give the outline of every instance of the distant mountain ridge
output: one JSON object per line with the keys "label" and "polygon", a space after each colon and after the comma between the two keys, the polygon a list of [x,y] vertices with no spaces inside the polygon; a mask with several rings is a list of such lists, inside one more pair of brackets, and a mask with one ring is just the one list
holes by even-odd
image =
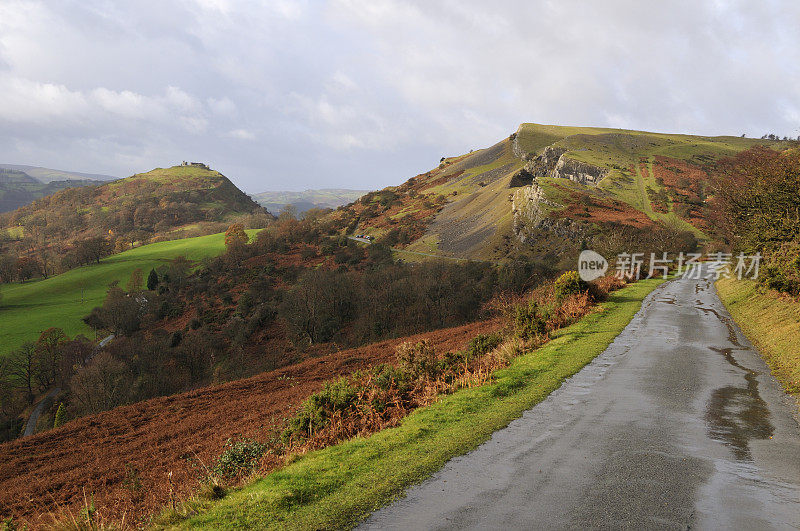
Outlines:
{"label": "distant mountain ridge", "polygon": [[11,211],[28,204],[35,200],[68,188],[84,186],[94,184],[114,177],[97,174],[89,174],[57,170],[33,166],[6,164],[0,164],[0,213]]}
{"label": "distant mountain ridge", "polygon": [[48,168],[37,166],[0,163],[0,168],[21,171],[33,178],[37,181],[46,184],[55,181],[83,181],[87,180],[98,181],[108,181],[118,179],[118,177],[109,175],[79,172]]}
{"label": "distant mountain ridge", "polygon": [[366,190],[340,189],[309,189],[301,192],[289,191],[268,191],[251,195],[253,199],[273,214],[278,214],[288,204],[294,205],[300,214],[313,208],[335,208],[353,202],[370,191]]}

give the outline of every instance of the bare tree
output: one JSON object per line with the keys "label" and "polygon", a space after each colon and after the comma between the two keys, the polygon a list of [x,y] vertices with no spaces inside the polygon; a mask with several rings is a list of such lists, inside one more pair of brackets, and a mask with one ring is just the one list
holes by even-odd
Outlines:
{"label": "bare tree", "polygon": [[107,410],[125,403],[130,382],[129,374],[124,364],[105,351],[101,351],[93,358],[89,364],[72,377],[70,384],[70,389],[82,413],[89,414]]}
{"label": "bare tree", "polygon": [[126,290],[130,293],[133,293],[141,291],[144,283],[142,270],[140,268],[136,268],[132,273],[130,278],[126,286]]}
{"label": "bare tree", "polygon": [[25,390],[29,403],[32,403],[37,389],[36,385],[37,381],[38,361],[36,346],[32,343],[25,343],[18,349],[12,352],[9,357],[9,374],[17,380],[17,385]]}

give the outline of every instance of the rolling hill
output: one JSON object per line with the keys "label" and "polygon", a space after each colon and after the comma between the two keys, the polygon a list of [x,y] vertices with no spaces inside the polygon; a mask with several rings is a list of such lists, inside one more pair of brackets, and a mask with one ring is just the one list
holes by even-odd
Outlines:
{"label": "rolling hill", "polygon": [[[93,308],[102,304],[109,285],[115,281],[124,286],[134,270],[138,268],[146,275],[149,270],[165,264],[180,255],[194,262],[217,255],[225,249],[223,233],[150,244],[107,257],[96,264],[84,266],[47,279],[19,284],[1,285],[0,319],[4,325],[0,329],[0,358],[26,341],[35,341],[42,331],[53,326],[63,329],[70,337],[81,334],[91,337],[92,331],[82,320]],[[248,231],[251,236],[258,231]]]}
{"label": "rolling hill", "polygon": [[21,246],[29,248],[46,248],[62,256],[74,241],[94,237],[103,237],[113,242],[122,241],[122,248],[134,242],[148,242],[154,238],[175,239],[175,232],[181,230],[189,236],[224,230],[220,225],[250,214],[266,215],[265,211],[223,175],[204,166],[188,166],[161,168],[106,183],[67,189],[37,200],[12,212],[0,214],[0,237],[4,233],[7,240],[21,240]]}
{"label": "rolling hill", "polygon": [[55,181],[81,181],[85,180],[96,181],[109,181],[117,179],[117,177],[101,174],[78,172],[48,168],[37,166],[0,163],[0,168],[20,171],[25,173],[40,182],[46,184]]}
{"label": "rolling hill", "polygon": [[113,179],[113,177],[89,174],[80,174],[30,166],[0,164],[0,213],[12,211],[37,199],[57,192],[64,189],[97,184],[99,180]]}
{"label": "rolling hill", "polygon": [[283,191],[268,191],[252,195],[253,199],[273,214],[277,214],[287,205],[294,205],[299,215],[313,208],[336,208],[356,200],[368,192],[367,190],[334,189],[320,189],[318,190],[306,190],[301,192]]}
{"label": "rolling hill", "polygon": [[488,148],[441,160],[439,166],[400,185],[367,195],[341,212],[334,213],[348,230],[362,232],[415,252],[462,258],[498,260],[523,252],[549,261],[615,230],[647,231],[657,227],[690,233],[701,242],[709,239],[707,219],[712,198],[708,177],[717,161],[757,145],[780,149],[788,148],[791,142],[723,136],[711,137],[602,128],[558,126],[524,123],[509,137]]}

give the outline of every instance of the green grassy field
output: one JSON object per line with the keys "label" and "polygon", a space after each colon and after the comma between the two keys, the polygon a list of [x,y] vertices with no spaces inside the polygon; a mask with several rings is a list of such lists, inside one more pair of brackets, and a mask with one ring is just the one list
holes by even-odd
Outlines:
{"label": "green grassy field", "polygon": [[136,174],[130,177],[108,183],[108,188],[113,189],[123,185],[133,180],[142,179],[158,183],[167,184],[173,183],[177,180],[184,180],[196,183],[206,181],[209,187],[216,185],[218,180],[222,178],[222,175],[216,171],[194,166],[175,166],[168,168],[157,168],[148,172]]}
{"label": "green grassy field", "polygon": [[[37,339],[42,330],[52,327],[61,327],[70,338],[80,333],[92,338],[92,330],[80,320],[104,300],[108,285],[117,280],[123,288],[134,270],[140,267],[145,277],[151,269],[181,255],[194,261],[220,254],[224,249],[224,233],[206,236],[150,244],[108,257],[97,264],[77,268],[45,280],[31,281],[22,284],[0,285],[0,357],[5,355],[25,342]],[[248,231],[251,235],[258,231]]]}
{"label": "green grassy field", "polygon": [[623,165],[634,164],[643,158],[659,155],[685,160],[701,157],[715,158],[734,155],[738,152],[757,145],[772,147],[780,146],[780,142],[731,136],[717,136],[711,137],[680,134],[659,133],[619,129],[586,127],[569,127],[526,123],[521,125],[517,133],[519,145],[524,150],[534,154],[551,143],[566,148],[570,158],[605,167],[610,167],[614,164]]}
{"label": "green grassy field", "polygon": [[762,292],[756,282],[751,280],[720,279],[716,284],[719,295],[729,312],[746,336],[759,350],[778,381],[782,384],[786,391],[800,399],[800,303],[770,291]]}
{"label": "green grassy field", "polygon": [[160,525],[210,529],[248,528],[336,529],[350,527],[381,506],[401,495],[404,489],[430,475],[451,458],[471,450],[544,398],[603,351],[626,326],[640,307],[643,298],[664,280],[657,279],[638,282],[612,294],[601,310],[590,314],[574,325],[559,331],[554,339],[543,347],[518,357],[511,366],[496,373],[496,382],[484,386],[462,390],[410,415],[399,427],[385,430],[367,438],[356,438],[341,444],[307,454],[286,467],[229,494],[219,502],[199,502],[188,504],[198,514],[184,521],[179,514],[166,514],[159,517]]}

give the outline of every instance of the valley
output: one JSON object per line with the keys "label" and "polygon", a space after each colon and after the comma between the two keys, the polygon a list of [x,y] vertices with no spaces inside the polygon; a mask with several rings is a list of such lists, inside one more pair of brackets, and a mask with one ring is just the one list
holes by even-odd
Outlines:
{"label": "valley", "polygon": [[[475,448],[518,417],[528,415],[554,391],[592,373],[593,358],[613,355],[615,336],[662,343],[658,330],[635,326],[680,280],[645,279],[629,284],[610,275],[586,284],[574,270],[579,251],[590,248],[609,258],[632,249],[643,254],[709,252],[762,225],[723,225],[722,215],[740,204],[720,182],[741,182],[743,168],[769,168],[770,176],[795,175],[796,143],[781,140],[660,134],[626,130],[522,124],[514,133],[490,147],[441,160],[438,166],[401,184],[366,193],[336,191],[336,208],[282,208],[273,216],[221,174],[200,163],[157,169],[116,181],[58,192],[0,216],[5,235],[0,247],[0,394],[3,406],[0,483],[14,497],[0,511],[35,526],[66,521],[87,508],[81,489],[91,490],[95,523],[116,525],[123,516],[139,526],[265,527],[290,517],[311,527],[352,526],[454,458]],[[767,287],[796,296],[795,246],[789,235],[782,247],[768,249]],[[791,390],[793,358],[778,353],[774,370]],[[45,404],[31,436],[17,437],[37,404]],[[407,518],[390,506],[367,524]],[[440,522],[443,515],[410,509]],[[342,474],[345,462],[358,472]],[[644,364],[644,351],[630,355]]]}
{"label": "valley", "polygon": [[12,211],[42,197],[47,196],[64,189],[98,184],[97,180],[92,176],[80,174],[75,174],[42,168],[12,165],[0,165],[0,213]]}
{"label": "valley", "polygon": [[285,208],[290,205],[296,209],[298,216],[312,209],[324,209],[329,208],[333,209],[352,202],[369,192],[369,190],[326,189],[306,190],[301,192],[279,191],[262,192],[252,195],[253,199],[276,216]]}
{"label": "valley", "polygon": [[211,0],[144,2],[0,0],[0,531],[465,529],[800,530],[800,88],[800,2],[589,2],[533,0],[439,2],[346,0],[246,2]]}

